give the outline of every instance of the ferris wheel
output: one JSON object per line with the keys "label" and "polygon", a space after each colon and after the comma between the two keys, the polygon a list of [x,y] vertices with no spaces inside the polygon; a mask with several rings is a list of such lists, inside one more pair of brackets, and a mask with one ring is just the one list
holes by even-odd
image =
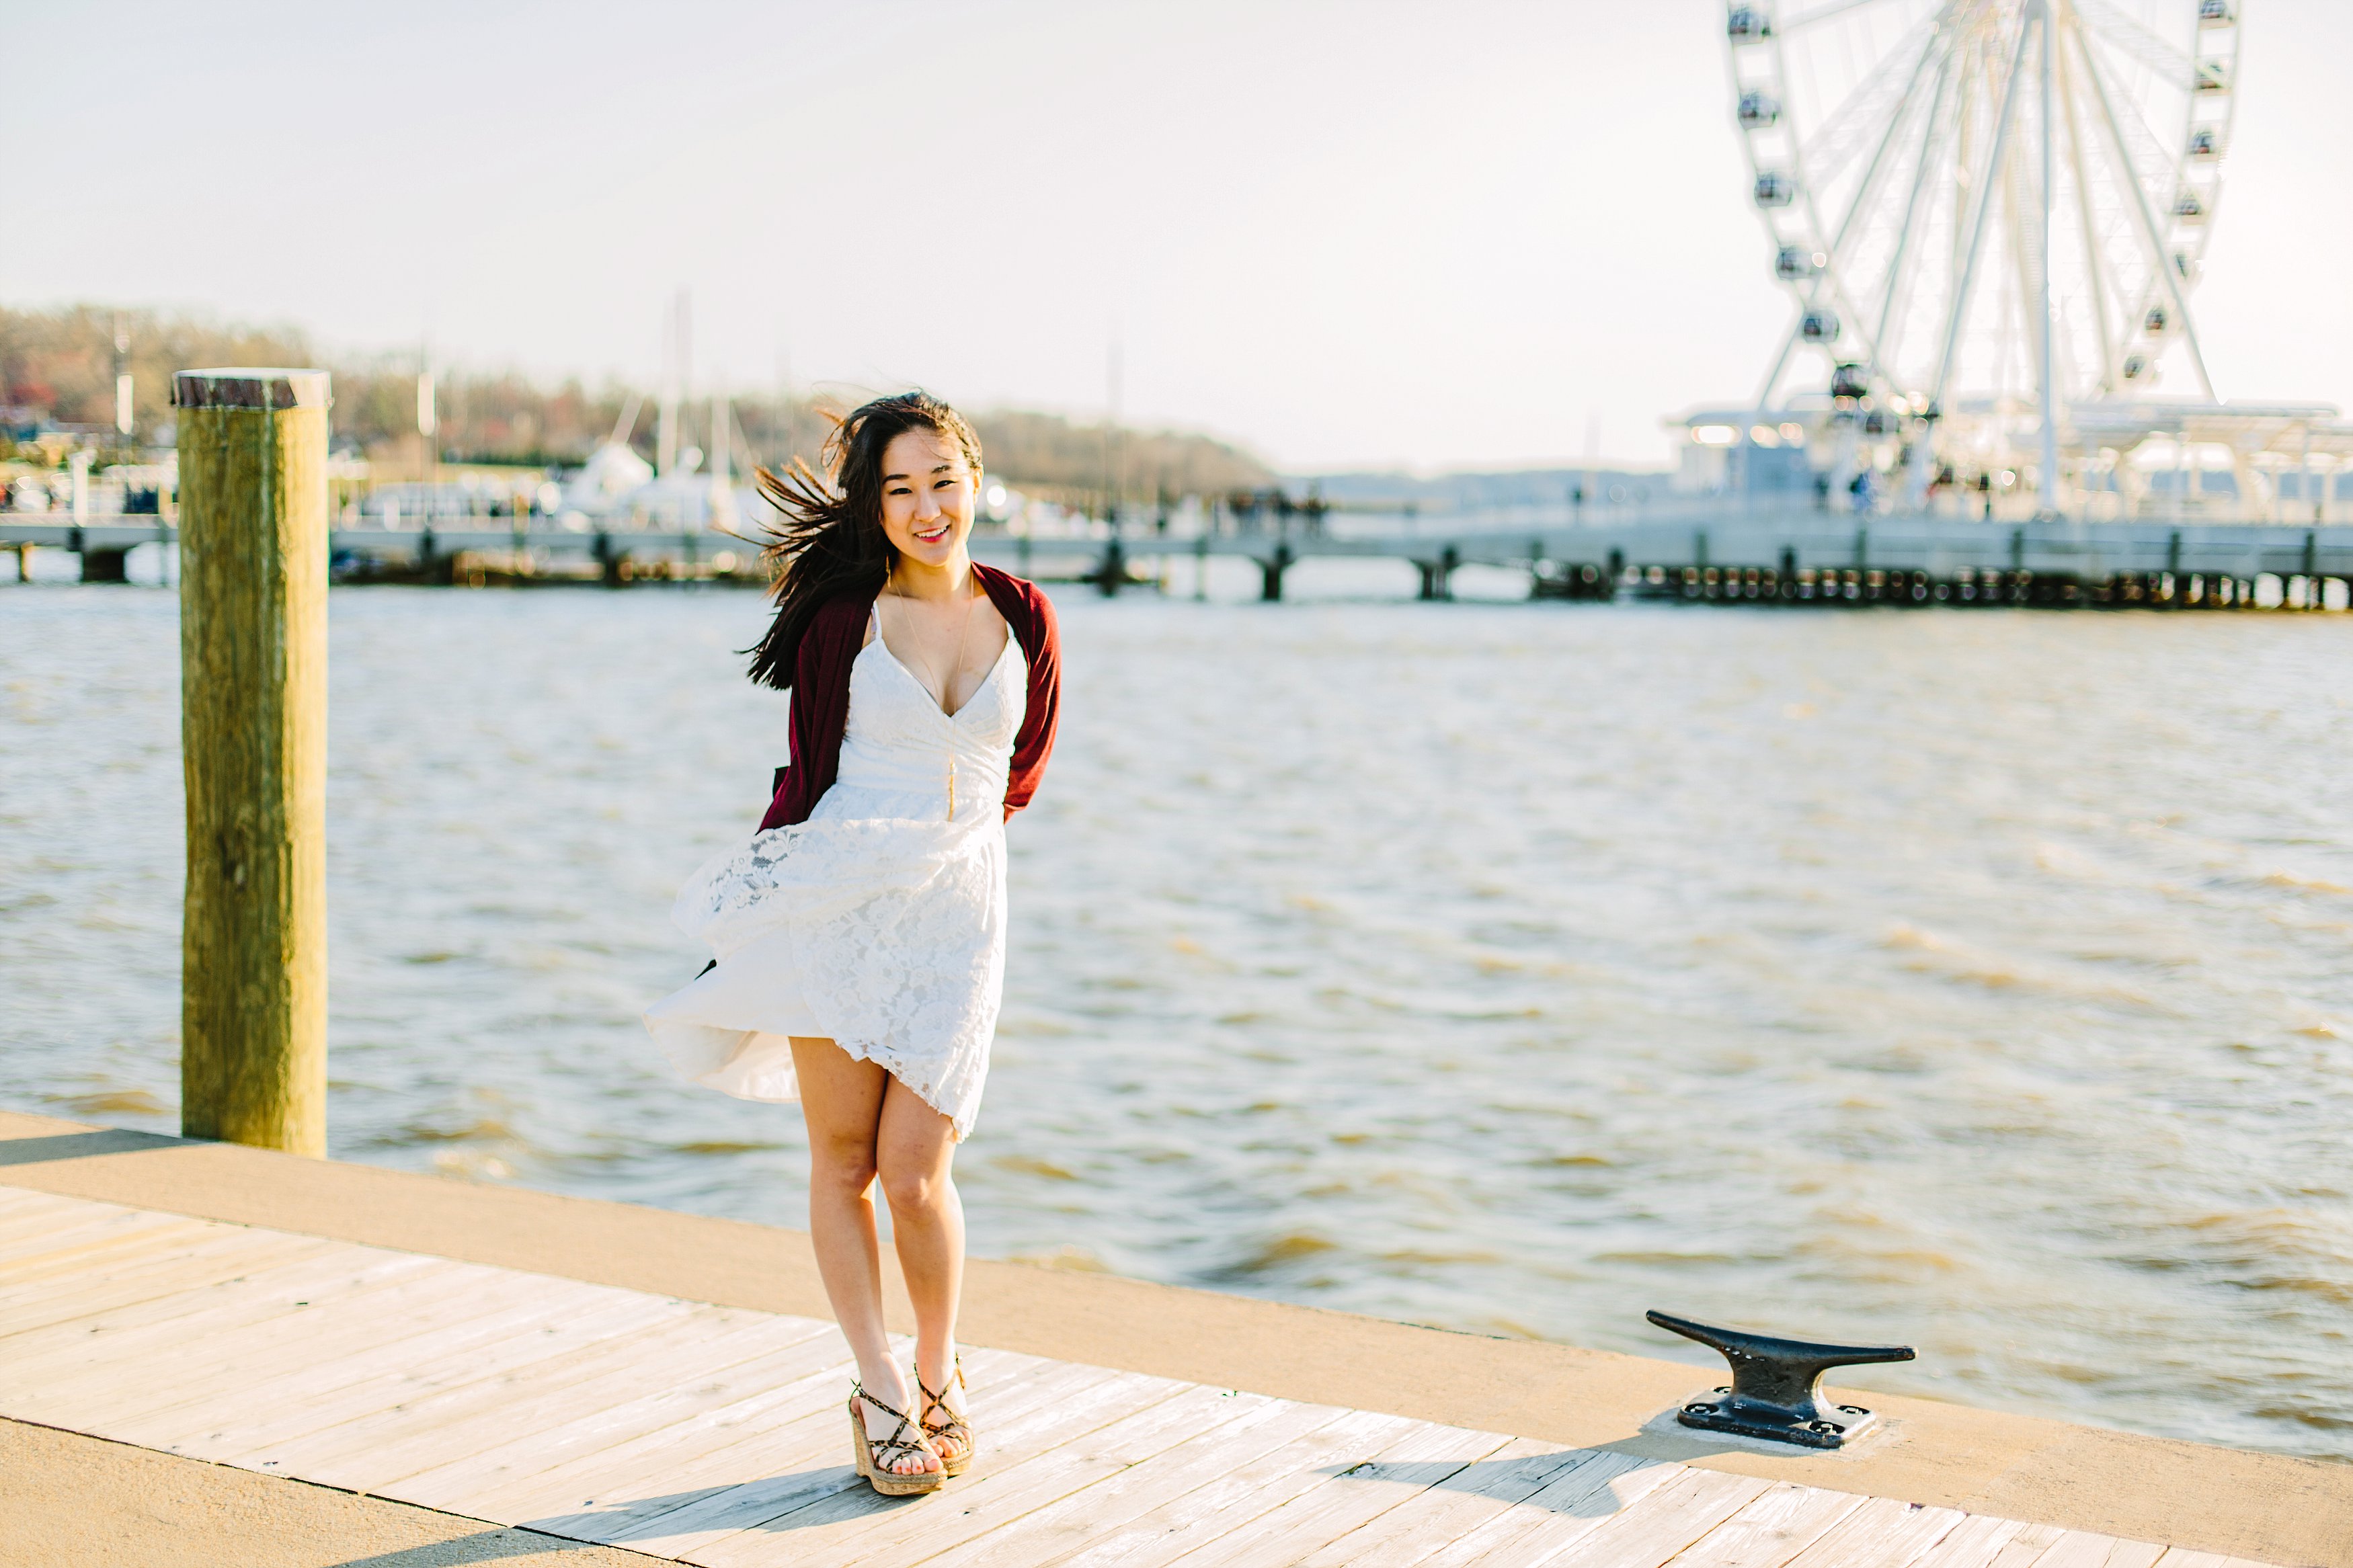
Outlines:
{"label": "ferris wheel", "polygon": [[1810,385],[1890,437],[1910,434],[1916,469],[1933,445],[1949,463],[1959,449],[2019,441],[2041,447],[2043,494],[2053,495],[2068,411],[2083,404],[2138,398],[2162,382],[2214,401],[2190,306],[2213,226],[2239,89],[2240,0],[1806,0],[1799,5],[1729,4],[1725,16],[1736,114],[1750,163],[1750,196],[1768,232],[1775,277],[1794,295],[1793,325],[1757,402],[1760,409]]}

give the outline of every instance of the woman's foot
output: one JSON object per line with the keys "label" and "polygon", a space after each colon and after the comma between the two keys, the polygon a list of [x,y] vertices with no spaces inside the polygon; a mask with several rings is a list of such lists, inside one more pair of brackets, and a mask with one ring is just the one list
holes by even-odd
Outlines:
{"label": "woman's foot", "polygon": [[946,1476],[960,1475],[971,1459],[974,1447],[973,1432],[965,1415],[966,1389],[959,1355],[954,1357],[935,1387],[923,1377],[919,1360],[915,1379],[919,1402],[919,1418],[925,1441],[941,1460]]}
{"label": "woman's foot", "polygon": [[854,1387],[849,1405],[858,1424],[853,1432],[864,1438],[860,1447],[858,1470],[880,1491],[894,1496],[935,1488],[944,1478],[942,1461],[927,1442],[918,1420],[909,1413],[902,1390],[896,1401],[868,1392],[861,1384]]}

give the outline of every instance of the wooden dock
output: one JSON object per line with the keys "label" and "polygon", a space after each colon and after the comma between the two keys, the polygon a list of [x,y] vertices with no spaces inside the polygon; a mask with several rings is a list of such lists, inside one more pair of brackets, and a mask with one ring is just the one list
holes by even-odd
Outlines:
{"label": "wooden dock", "polygon": [[0,1186],[0,1416],[693,1564],[1042,1565],[1570,1563],[1590,1568],[2225,1568],[2245,1559],[1663,1460],[1615,1447],[1583,1447],[1004,1351],[967,1352],[981,1449],[972,1472],[927,1499],[878,1499],[849,1469],[843,1405],[850,1362],[830,1323],[413,1252]]}

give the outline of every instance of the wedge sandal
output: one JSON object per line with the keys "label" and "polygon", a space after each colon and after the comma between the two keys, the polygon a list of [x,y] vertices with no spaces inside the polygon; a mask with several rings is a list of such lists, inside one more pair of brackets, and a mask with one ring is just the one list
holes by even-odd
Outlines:
{"label": "wedge sandal", "polygon": [[[943,1474],[952,1478],[962,1474],[972,1459],[976,1446],[972,1426],[965,1416],[946,1406],[944,1396],[951,1386],[968,1392],[958,1354],[949,1379],[935,1392],[923,1384],[919,1370],[914,1380],[919,1392],[919,1424],[926,1440],[945,1440],[961,1445],[961,1452],[952,1458],[935,1448],[932,1449],[942,1460]],[[935,1410],[948,1417],[944,1423],[934,1425],[930,1418]]]}
{"label": "wedge sandal", "polygon": [[[919,1495],[937,1490],[946,1479],[944,1468],[900,1474],[888,1468],[897,1456],[932,1453],[920,1436],[920,1426],[906,1415],[874,1397],[859,1385],[854,1387],[846,1409],[853,1430],[853,1447],[857,1473],[880,1495],[894,1497]],[[861,1399],[898,1422],[889,1437],[875,1439],[870,1436],[858,1405]],[[910,1431],[919,1434],[911,1440]]]}

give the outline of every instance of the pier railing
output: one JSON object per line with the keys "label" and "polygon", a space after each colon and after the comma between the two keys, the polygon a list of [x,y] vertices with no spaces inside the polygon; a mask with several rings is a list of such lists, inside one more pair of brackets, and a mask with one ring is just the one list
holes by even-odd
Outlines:
{"label": "pier railing", "polygon": [[[1798,507],[1780,511],[1694,508],[1549,523],[1469,515],[1385,526],[1365,519],[1340,529],[1170,533],[1146,530],[1099,538],[976,532],[975,555],[1028,574],[1092,582],[1107,590],[1166,576],[1173,563],[1240,557],[1260,568],[1265,598],[1281,598],[1290,568],[1314,559],[1392,559],[1419,567],[1423,598],[1450,597],[1452,574],[1467,565],[1525,570],[1537,595],[1607,598],[1623,593],[1671,597],[1947,601],[1992,583],[2004,601],[2043,602],[2071,584],[2089,602],[2218,602],[2205,591],[2189,599],[2190,582],[2229,584],[2219,602],[2235,606],[2261,602],[2260,580],[2274,580],[2277,604],[2334,605],[2353,583],[2353,525],[2211,522],[1986,521],[1933,515],[1841,516]],[[613,584],[649,579],[758,578],[757,548],[724,531],[532,526],[533,519],[453,519],[416,529],[339,528],[329,531],[329,554],[343,574],[459,584],[554,572]],[[153,516],[69,518],[0,517],[0,547],[26,554],[47,547],[78,554],[84,581],[124,581],[129,552],[142,544],[175,544],[174,527]]]}

